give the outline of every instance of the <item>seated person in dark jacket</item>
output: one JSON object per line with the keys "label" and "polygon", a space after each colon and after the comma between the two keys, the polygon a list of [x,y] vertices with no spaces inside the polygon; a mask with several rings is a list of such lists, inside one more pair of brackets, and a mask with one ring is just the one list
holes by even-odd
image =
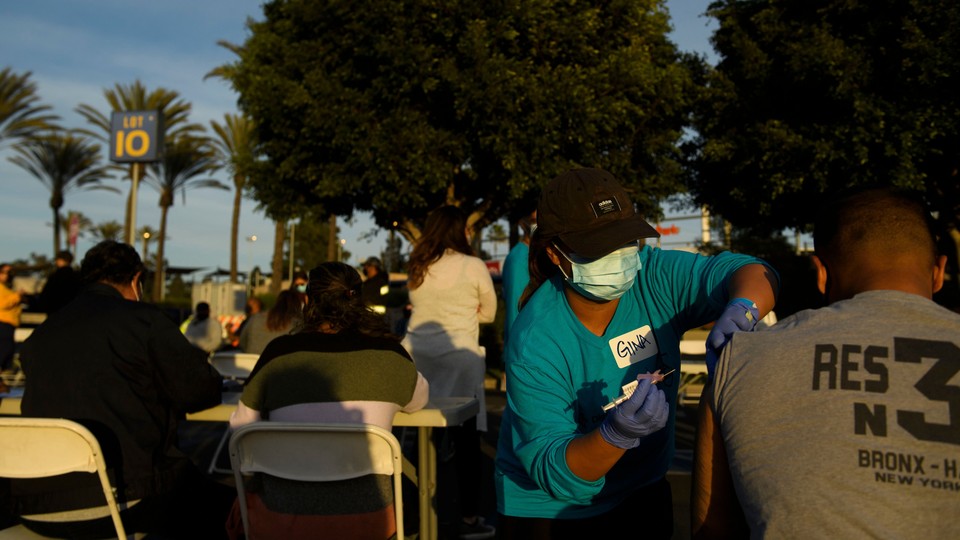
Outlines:
{"label": "seated person in dark jacket", "polygon": [[[187,456],[176,447],[178,422],[185,414],[220,404],[222,378],[207,362],[207,355],[188,343],[175,324],[156,306],[140,303],[143,264],[132,246],[108,240],[93,247],[84,257],[80,271],[85,287],[75,300],[47,318],[22,346],[20,359],[27,379],[21,407],[24,416],[72,419],[86,425],[100,442],[122,510],[121,515],[128,531],[155,533],[173,538],[219,538],[225,535],[223,524],[235,492],[205,477]],[[18,515],[68,511],[103,505],[102,492],[94,475],[73,473],[40,480],[18,480],[11,485],[13,510]],[[103,532],[113,534],[110,516],[98,519],[80,519],[56,523],[23,518],[26,526],[42,534],[72,538],[93,537]]]}

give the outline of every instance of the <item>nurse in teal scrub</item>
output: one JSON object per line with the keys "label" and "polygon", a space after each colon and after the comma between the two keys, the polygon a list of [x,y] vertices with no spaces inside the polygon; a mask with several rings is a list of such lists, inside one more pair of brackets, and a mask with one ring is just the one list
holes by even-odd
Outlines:
{"label": "nurse in teal scrub", "polygon": [[[680,365],[679,343],[685,331],[716,321],[707,342],[712,357],[735,331],[749,330],[774,306],[778,278],[771,268],[757,258],[729,253],[707,256],[643,246],[642,239],[660,236],[636,211],[630,197],[611,174],[599,169],[575,169],[562,174],[543,187],[537,210],[538,226],[530,243],[530,279],[504,355],[507,369],[507,402],[502,421],[496,460],[496,481],[500,539],[584,538],[605,531],[633,531],[641,538],[671,538],[673,521],[671,492],[665,476],[674,452],[674,424]],[[631,397],[606,411],[604,406],[621,396],[623,385],[640,380]],[[657,384],[648,374],[665,373],[677,369]]]}

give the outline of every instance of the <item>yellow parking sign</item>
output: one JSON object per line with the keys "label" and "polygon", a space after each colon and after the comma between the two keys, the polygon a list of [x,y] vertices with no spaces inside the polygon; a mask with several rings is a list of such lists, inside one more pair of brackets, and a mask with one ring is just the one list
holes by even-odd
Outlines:
{"label": "yellow parking sign", "polygon": [[111,119],[110,161],[122,163],[139,162],[153,162],[159,159],[163,142],[162,117],[158,110],[132,111],[113,112]]}

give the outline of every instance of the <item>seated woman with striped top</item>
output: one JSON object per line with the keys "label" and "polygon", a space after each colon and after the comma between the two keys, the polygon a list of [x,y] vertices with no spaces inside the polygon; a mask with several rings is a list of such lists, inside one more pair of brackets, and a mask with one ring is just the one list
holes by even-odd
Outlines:
{"label": "seated woman with striped top", "polygon": [[[326,262],[310,271],[303,327],[299,332],[274,339],[264,350],[246,383],[239,405],[230,422],[232,428],[260,420],[293,422],[368,423],[390,430],[397,411],[413,412],[422,408],[428,401],[428,384],[396,337],[389,332],[384,318],[366,307],[361,297],[361,278],[356,269],[343,263]],[[389,479],[360,478],[343,482],[331,489],[327,483],[320,489],[314,484],[279,479],[263,475],[250,487],[257,492],[248,496],[251,537],[299,538],[314,535],[319,529],[335,537],[388,539],[395,531]],[[238,510],[230,529],[242,534]],[[355,509],[357,500],[369,501],[368,507],[358,513]]]}

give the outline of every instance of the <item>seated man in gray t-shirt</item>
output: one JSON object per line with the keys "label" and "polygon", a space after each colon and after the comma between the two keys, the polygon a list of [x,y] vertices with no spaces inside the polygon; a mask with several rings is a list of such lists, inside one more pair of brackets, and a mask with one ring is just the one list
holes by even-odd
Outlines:
{"label": "seated man in gray t-shirt", "polygon": [[736,334],[727,345],[716,368],[713,386],[705,391],[698,428],[692,499],[692,526],[694,538],[960,538],[960,521],[955,519],[960,487],[960,419],[957,378],[960,367],[960,315],[931,301],[943,284],[946,256],[938,255],[928,213],[918,198],[888,189],[876,189],[849,196],[826,207],[814,225],[817,283],[829,306],[800,312],[764,331]]}

